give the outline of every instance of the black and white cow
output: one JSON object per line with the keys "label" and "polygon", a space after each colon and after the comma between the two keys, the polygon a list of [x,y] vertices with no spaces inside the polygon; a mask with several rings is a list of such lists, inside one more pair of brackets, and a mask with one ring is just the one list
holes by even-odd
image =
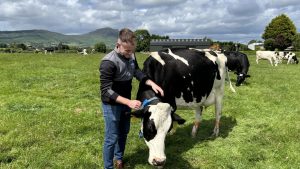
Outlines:
{"label": "black and white cow", "polygon": [[139,89],[136,97],[143,102],[144,108],[132,113],[134,116],[142,118],[142,126],[141,131],[143,134],[144,139],[149,149],[149,155],[148,162],[152,165],[159,166],[163,166],[166,160],[165,149],[165,139],[168,132],[172,127],[173,121],[177,121],[179,124],[185,122],[185,120],[175,113],[177,106],[187,107],[195,109],[196,119],[192,131],[192,136],[195,136],[202,118],[202,112],[203,108],[214,104],[216,117],[215,126],[213,132],[214,137],[219,135],[219,124],[221,116],[222,104],[222,100],[224,93],[225,74],[228,73],[225,65],[227,59],[224,54],[217,54],[211,51],[209,52],[200,51],[196,49],[167,49],[157,52],[152,52],[150,56],[145,60],[143,70],[147,75],[151,79],[163,88],[164,92],[164,97],[159,96],[154,93],[151,88],[143,83],[140,83]]}
{"label": "black and white cow", "polygon": [[84,49],[79,48],[78,50],[77,48],[77,53],[80,54],[84,55],[88,55],[87,50],[88,49],[82,48]]}
{"label": "black and white cow", "polygon": [[240,52],[234,51],[225,51],[223,52],[227,59],[227,66],[229,70],[234,71],[237,75],[237,77],[236,86],[240,86],[243,83],[247,77],[250,77],[250,75],[248,75],[248,71],[250,66],[248,58],[246,54]]}
{"label": "black and white cow", "polygon": [[279,63],[282,63],[282,60],[287,60],[287,64],[294,63],[298,64],[299,62],[295,53],[294,52],[290,52],[286,51],[282,52],[276,51],[275,53],[277,56],[278,61],[279,59]]}
{"label": "black and white cow", "polygon": [[46,55],[48,51],[50,53],[51,55],[53,51],[54,53],[55,48],[53,47],[46,47],[44,48],[44,52]]}

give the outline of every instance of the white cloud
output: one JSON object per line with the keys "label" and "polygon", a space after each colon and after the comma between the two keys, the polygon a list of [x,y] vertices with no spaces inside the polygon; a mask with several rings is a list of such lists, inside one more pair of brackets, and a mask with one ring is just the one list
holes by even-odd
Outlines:
{"label": "white cloud", "polygon": [[168,35],[172,38],[201,38],[205,36],[216,40],[239,41],[247,42],[247,40],[256,39],[260,39],[266,25],[275,17],[283,13],[287,14],[294,23],[296,27],[300,28],[300,3],[296,0],[277,1],[265,0],[246,0],[242,1],[236,0],[162,0],[104,0],[100,1],[96,0],[66,0],[62,1],[56,0],[20,0],[16,1],[4,0],[0,0],[0,17],[1,31],[8,30],[35,29],[46,29],[52,31],[69,34],[84,33],[103,27],[111,27],[117,29],[128,27],[132,29],[148,29],[151,34]]}

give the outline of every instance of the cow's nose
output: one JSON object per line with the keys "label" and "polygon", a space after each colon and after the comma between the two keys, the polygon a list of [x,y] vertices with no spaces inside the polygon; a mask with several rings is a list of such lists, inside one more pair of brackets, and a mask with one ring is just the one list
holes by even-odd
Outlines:
{"label": "cow's nose", "polygon": [[162,159],[154,158],[152,162],[153,165],[156,166],[163,166],[165,164],[166,160],[164,159]]}

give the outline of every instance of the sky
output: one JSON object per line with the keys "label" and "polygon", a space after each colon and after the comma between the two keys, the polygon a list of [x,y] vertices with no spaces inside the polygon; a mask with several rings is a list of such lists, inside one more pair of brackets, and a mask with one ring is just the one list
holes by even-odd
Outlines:
{"label": "sky", "polygon": [[260,40],[266,26],[277,16],[281,14],[286,14],[293,22],[296,27],[298,32],[300,32],[300,0],[0,0],[0,31],[8,31],[38,29],[42,29],[65,34],[82,34],[90,32],[100,28],[109,27],[116,29],[120,29],[126,27],[133,30],[142,29],[147,29],[150,34],[167,35],[171,38],[209,38],[215,41],[231,41],[241,43],[247,43],[251,40]]}

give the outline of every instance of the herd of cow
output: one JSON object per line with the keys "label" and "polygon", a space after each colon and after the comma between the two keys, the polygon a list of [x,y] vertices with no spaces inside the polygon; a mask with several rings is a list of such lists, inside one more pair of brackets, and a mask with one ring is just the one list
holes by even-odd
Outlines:
{"label": "herd of cow", "polygon": [[276,67],[278,63],[282,63],[283,60],[287,60],[287,64],[294,63],[298,64],[299,61],[298,60],[295,53],[291,52],[287,52],[269,51],[257,51],[256,54],[256,61],[258,64],[258,60],[261,59],[265,59],[269,60],[271,65],[273,66],[273,61]]}
{"label": "herd of cow", "polygon": [[[143,102],[143,108],[132,113],[132,115],[142,119],[141,129],[140,132],[144,139],[149,149],[149,153],[148,162],[152,165],[162,167],[166,163],[165,146],[165,139],[167,134],[172,128],[175,121],[179,124],[184,124],[185,120],[175,113],[178,106],[191,108],[195,110],[195,121],[191,132],[192,136],[195,136],[202,119],[202,113],[205,107],[215,104],[215,113],[216,115],[215,126],[213,130],[213,136],[218,136],[219,132],[219,126],[222,108],[222,101],[224,93],[225,78],[230,80],[228,70],[234,71],[237,75],[236,86],[241,85],[249,75],[248,72],[250,66],[248,58],[246,54],[239,52],[216,52],[211,50],[189,49],[165,49],[160,51],[151,53],[149,57],[145,60],[143,70],[145,74],[163,88],[165,94],[164,98],[158,95],[147,85],[140,83],[137,95],[137,99]],[[273,60],[276,65],[284,59],[288,60],[288,63],[298,63],[295,53],[289,52],[257,51],[256,58],[256,63],[260,59],[268,59],[273,66]]]}

